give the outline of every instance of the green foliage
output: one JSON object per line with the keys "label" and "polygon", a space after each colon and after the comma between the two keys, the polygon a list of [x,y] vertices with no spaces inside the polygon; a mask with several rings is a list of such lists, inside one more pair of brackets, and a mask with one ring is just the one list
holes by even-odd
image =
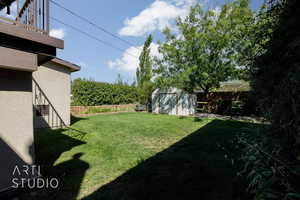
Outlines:
{"label": "green foliage", "polygon": [[220,13],[210,10],[206,11],[202,10],[200,4],[193,7],[189,15],[183,20],[177,19],[177,26],[181,36],[174,36],[168,28],[164,31],[167,42],[160,44],[159,50],[162,55],[162,59],[156,59],[158,66],[155,71],[157,74],[157,83],[162,87],[169,86],[173,86],[191,91],[195,89],[201,89],[207,93],[213,88],[219,88],[220,82],[229,80],[238,77],[244,69],[245,61],[242,59],[244,54],[248,54],[252,53],[252,43],[249,34],[249,28],[254,22],[253,14],[249,6],[248,0],[240,0],[223,6]]}
{"label": "green foliage", "polygon": [[292,200],[299,199],[300,195],[299,179],[300,173],[300,162],[294,159],[289,152],[280,145],[281,141],[277,138],[273,138],[273,136],[265,134],[266,129],[257,129],[256,133],[253,132],[249,135],[249,131],[243,133],[238,137],[240,148],[242,148],[242,155],[241,159],[244,163],[244,167],[240,173],[242,176],[246,176],[249,183],[248,190],[253,196],[255,200],[273,200],[277,199]]}
{"label": "green foliage", "polygon": [[136,73],[137,78],[137,82],[138,86],[142,86],[145,82],[149,82],[151,80],[152,76],[152,63],[150,53],[151,53],[150,46],[152,42],[152,35],[149,35],[144,44],[143,50],[139,58],[140,63]]}
{"label": "green foliage", "polygon": [[132,86],[118,84],[114,84],[98,82],[90,80],[77,79],[72,82],[72,105],[85,106],[110,105],[123,104],[128,104],[137,102],[138,98],[138,95],[136,87]]}
{"label": "green foliage", "polygon": [[295,145],[299,145],[300,141],[300,120],[299,116],[300,110],[300,86],[300,63],[299,59],[300,55],[300,40],[299,38],[300,32],[298,28],[300,25],[300,13],[296,10],[300,8],[300,1],[291,0],[287,1],[273,1],[267,13],[272,22],[268,25],[274,30],[271,35],[270,39],[265,45],[265,52],[257,57],[252,68],[252,86],[257,97],[263,113],[265,113],[265,117],[271,121],[275,131],[274,135],[284,135],[289,139],[287,146]]}
{"label": "green foliage", "polygon": [[261,200],[282,199],[291,200],[300,199],[300,162],[299,158],[300,152],[300,87],[300,33],[299,29],[300,25],[300,1],[296,0],[271,0],[268,7],[263,8],[258,15],[258,28],[254,31],[256,39],[260,45],[260,50],[253,60],[251,68],[252,87],[254,96],[261,112],[271,123],[269,128],[255,135],[241,135],[241,142],[244,146],[243,159],[245,163],[245,168],[243,172],[246,174],[249,181],[249,191],[254,195],[255,199]]}
{"label": "green foliage", "polygon": [[152,37],[153,36],[149,35],[145,42],[143,49],[139,58],[140,62],[136,72],[137,82],[138,91],[139,95],[139,99],[140,103],[145,104],[149,103],[151,98],[151,96],[153,89],[153,85],[151,80],[152,76],[152,60],[150,55],[151,51],[150,46],[152,42]]}

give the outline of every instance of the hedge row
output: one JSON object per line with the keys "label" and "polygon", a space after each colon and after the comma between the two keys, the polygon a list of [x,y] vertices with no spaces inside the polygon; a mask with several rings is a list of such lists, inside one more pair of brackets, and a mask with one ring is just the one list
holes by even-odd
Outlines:
{"label": "hedge row", "polygon": [[81,79],[77,79],[72,82],[72,105],[85,106],[109,105],[126,104],[136,103],[138,100],[138,93],[136,87],[127,85],[115,84],[106,83],[87,80]]}

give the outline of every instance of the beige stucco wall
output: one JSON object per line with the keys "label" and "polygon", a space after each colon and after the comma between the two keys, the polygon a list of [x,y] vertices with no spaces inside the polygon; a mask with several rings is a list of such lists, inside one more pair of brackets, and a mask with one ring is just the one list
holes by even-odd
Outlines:
{"label": "beige stucco wall", "polygon": [[33,133],[33,121],[32,92],[31,94],[32,86],[32,81],[31,77],[32,73],[28,72],[22,72],[0,69],[0,178],[0,191],[10,186],[13,168],[17,165],[26,164],[32,164],[34,160],[33,142],[34,138]]}
{"label": "beige stucco wall", "polygon": [[[61,117],[66,124],[66,125],[70,125],[70,102],[71,84],[70,73],[71,73],[69,69],[63,66],[50,62],[39,67],[37,71],[33,73],[33,76],[54,107]],[[35,128],[39,128],[40,124],[35,124]],[[51,110],[50,108],[50,112],[52,112]]]}

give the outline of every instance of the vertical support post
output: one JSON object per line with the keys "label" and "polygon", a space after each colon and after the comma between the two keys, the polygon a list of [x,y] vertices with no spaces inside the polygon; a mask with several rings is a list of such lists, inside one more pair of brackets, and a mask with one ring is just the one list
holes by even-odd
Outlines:
{"label": "vertical support post", "polygon": [[38,28],[38,24],[37,20],[38,18],[37,17],[38,13],[38,9],[37,0],[34,0],[33,4],[34,8],[34,25],[37,29]]}
{"label": "vertical support post", "polygon": [[33,81],[34,89],[34,97],[35,105],[37,105],[36,101],[37,99],[36,98],[38,97],[36,96],[37,94],[36,90],[37,92],[36,87],[36,85]]}
{"label": "vertical support post", "polygon": [[45,30],[45,0],[42,0],[42,30]]}
{"label": "vertical support post", "polygon": [[39,14],[38,25],[39,23],[38,28],[41,29],[42,29],[42,15],[41,4],[42,6],[41,1],[43,0],[38,0],[38,10]]}
{"label": "vertical support post", "polygon": [[49,0],[45,0],[46,2],[46,29],[45,29],[47,33],[49,32],[50,28],[50,19],[49,21],[50,15],[50,9]]}
{"label": "vertical support post", "polygon": [[16,5],[17,3],[17,14],[16,21],[19,21],[19,16],[20,8],[20,4],[19,0],[17,0]]}
{"label": "vertical support post", "polygon": [[52,121],[51,126],[54,127],[54,122],[53,118],[54,114],[53,113],[53,109],[51,109],[51,117],[52,115],[51,120]]}

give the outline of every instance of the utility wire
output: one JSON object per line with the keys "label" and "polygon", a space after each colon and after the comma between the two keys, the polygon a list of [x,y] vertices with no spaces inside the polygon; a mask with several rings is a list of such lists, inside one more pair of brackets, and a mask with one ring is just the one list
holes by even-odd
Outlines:
{"label": "utility wire", "polygon": [[60,20],[53,17],[49,17],[53,20],[57,22],[74,30],[81,33],[82,34],[86,35],[86,36],[91,38],[105,45],[115,49],[122,52],[135,58],[139,58],[138,57],[130,53],[126,52],[126,50],[124,50],[116,46],[112,45],[112,44],[100,39],[97,37],[87,32],[83,31],[80,29],[72,25],[66,23]]}
{"label": "utility wire", "polygon": [[67,8],[56,2],[52,0],[48,0],[52,3],[58,7],[68,12],[74,16],[88,23],[96,28],[109,35],[127,44],[128,45],[132,46],[137,49],[138,49],[135,45],[128,41],[123,39],[120,37],[100,26],[96,24],[90,20],[78,14]]}
{"label": "utility wire", "polygon": [[[135,58],[137,58],[139,57],[130,53],[126,52],[126,50],[120,48],[110,43],[100,39],[97,37],[87,32],[83,31],[80,29],[72,25],[66,23],[56,18],[49,16],[49,18],[57,22],[78,32],[84,35],[85,35],[90,38],[96,40],[96,41],[101,43],[114,49],[124,53]],[[29,8],[28,6],[28,9],[34,12],[37,12],[37,9]],[[44,14],[46,13],[41,13]]]}

